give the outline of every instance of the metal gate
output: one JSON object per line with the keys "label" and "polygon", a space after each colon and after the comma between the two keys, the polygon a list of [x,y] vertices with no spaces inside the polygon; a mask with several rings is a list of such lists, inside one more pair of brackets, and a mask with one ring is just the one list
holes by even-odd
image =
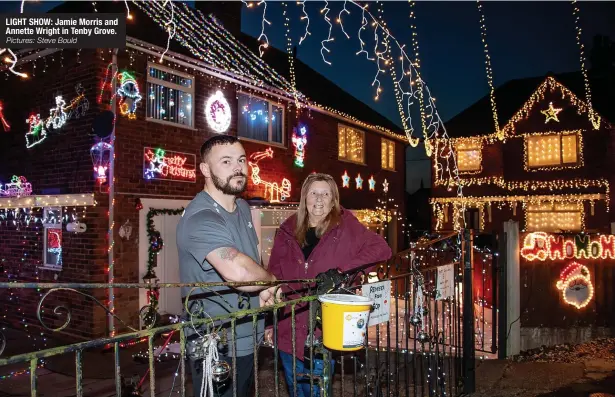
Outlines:
{"label": "metal gate", "polygon": [[[388,279],[391,283],[391,315],[388,321],[366,329],[366,347],[357,352],[339,354],[311,344],[306,351],[306,359],[322,352],[326,370],[322,376],[315,376],[312,369],[307,373],[293,375],[307,380],[320,390],[322,396],[456,396],[474,391],[475,345],[475,314],[473,294],[463,291],[473,291],[473,235],[469,230],[418,242],[414,247],[396,255],[386,263],[366,265],[342,274],[331,290],[358,294],[363,285]],[[177,368],[171,392],[176,391],[182,396],[190,395],[191,384],[186,366],[187,357],[186,342],[191,326],[205,326],[212,330],[228,329],[226,341],[233,356],[228,383],[236,379],[235,326],[240,319],[251,318],[253,324],[255,395],[287,396],[285,382],[280,382],[281,372],[277,342],[272,347],[264,347],[256,326],[258,318],[268,317],[272,323],[275,337],[282,308],[291,314],[295,335],[295,314],[303,308],[308,308],[312,325],[317,321],[318,292],[322,293],[322,279],[283,280],[264,285],[302,284],[301,297],[284,300],[270,306],[242,309],[228,315],[211,318],[190,313],[190,320],[141,330],[133,329],[115,336],[0,358],[0,375],[7,365],[22,363],[30,369],[30,395],[51,394],[52,390],[38,390],[37,373],[42,359],[63,355],[74,355],[75,391],[77,396],[88,396],[83,387],[83,354],[94,349],[112,349],[114,372],[114,395],[169,395],[169,390],[157,390],[161,378],[167,375],[157,366],[155,340],[163,334],[167,344],[173,340],[179,347]],[[40,303],[38,317],[43,327],[51,331],[61,331],[70,325],[69,315],[63,325],[54,329],[46,325],[41,316],[47,296],[61,290],[88,296],[102,306],[106,306],[95,300],[89,290],[100,288],[144,288],[151,293],[163,288],[193,287],[206,288],[245,285],[249,283],[135,284],[85,284],[23,283],[0,283],[0,289],[40,289],[47,290]],[[138,385],[129,391],[122,375],[120,351],[125,342],[147,341],[147,369]],[[451,296],[438,296],[445,272],[453,276],[448,279]],[[141,310],[148,319],[156,319],[156,305],[152,304]],[[328,357],[336,360],[335,373],[329,373]],[[293,336],[293,353],[305,346],[296,346]],[[54,314],[68,314],[55,310]],[[116,320],[121,321],[121,311]]]}

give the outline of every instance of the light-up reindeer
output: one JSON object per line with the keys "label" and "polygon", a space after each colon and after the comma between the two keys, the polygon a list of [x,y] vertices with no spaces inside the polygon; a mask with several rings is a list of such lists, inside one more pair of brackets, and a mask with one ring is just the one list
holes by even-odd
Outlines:
{"label": "light-up reindeer", "polygon": [[264,180],[259,176],[260,170],[258,162],[266,158],[273,158],[273,151],[271,148],[267,148],[264,152],[256,152],[250,155],[248,164],[252,169],[251,179],[254,184],[257,185],[263,184],[265,187],[265,198],[269,198],[270,202],[274,203],[282,201],[290,197],[291,187],[291,182],[285,178],[282,179],[281,186],[276,182],[269,182]]}

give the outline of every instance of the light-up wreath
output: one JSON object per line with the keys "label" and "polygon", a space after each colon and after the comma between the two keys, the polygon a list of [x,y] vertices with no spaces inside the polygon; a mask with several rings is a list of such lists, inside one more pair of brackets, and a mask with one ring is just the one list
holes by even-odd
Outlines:
{"label": "light-up wreath", "polygon": [[224,133],[229,128],[231,121],[231,110],[229,104],[221,91],[217,91],[214,95],[210,96],[206,103],[205,112],[207,122],[210,128],[219,133]]}

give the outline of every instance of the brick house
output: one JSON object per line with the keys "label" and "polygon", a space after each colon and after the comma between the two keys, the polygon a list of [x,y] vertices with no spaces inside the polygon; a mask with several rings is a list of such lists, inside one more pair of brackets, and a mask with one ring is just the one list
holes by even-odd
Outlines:
{"label": "brick house", "polygon": [[456,196],[456,182],[432,178],[432,195],[430,201],[433,213],[432,225],[434,230],[452,230],[462,218],[461,205],[465,204],[465,222],[470,228],[486,232],[501,232],[504,221],[517,220],[524,231],[566,232],[583,231],[610,232],[613,212],[609,211],[612,201],[613,167],[613,128],[609,121],[614,117],[611,105],[613,93],[608,84],[597,76],[591,80],[594,118],[589,117],[592,111],[586,102],[583,78],[579,72],[560,75],[509,81],[495,91],[501,136],[494,132],[493,114],[489,97],[483,98],[449,121],[446,126],[456,151],[460,182],[463,188],[463,199]]}
{"label": "brick house", "polygon": [[[128,38],[125,49],[41,50],[20,53],[19,70],[30,76],[23,80],[7,71],[1,94],[3,118],[10,126],[10,132],[0,134],[2,158],[0,180],[14,193],[31,185],[31,196],[0,198],[1,280],[76,283],[140,282],[152,264],[161,282],[178,282],[175,230],[182,209],[202,188],[204,181],[198,169],[198,150],[205,139],[219,133],[239,135],[250,159],[251,180],[245,198],[250,200],[265,260],[278,224],[293,211],[303,179],[311,172],[327,172],[338,180],[343,206],[353,210],[368,225],[387,233],[394,250],[403,249],[402,225],[394,215],[386,232],[379,221],[378,200],[385,197],[384,184],[392,186],[387,195],[397,206],[398,213],[404,213],[405,137],[396,126],[313,71],[313,81],[301,80],[302,70],[297,71],[299,91],[295,97],[288,79],[256,56],[219,22],[237,5],[220,6],[220,21],[178,3],[175,8],[183,23],[161,63],[168,35],[162,26],[165,13],[157,2],[140,2],[130,7],[133,19],[127,23]],[[109,333],[108,314],[90,299],[67,291],[53,292],[44,302],[42,317],[48,327],[57,329],[66,319],[52,314],[54,306],[62,305],[71,311],[72,320],[62,333],[80,338],[100,336]],[[0,296],[2,321],[17,326],[40,326],[35,311],[43,292],[12,290]],[[139,309],[147,303],[145,291],[116,288],[113,292],[115,312],[128,325],[139,326]],[[165,290],[160,294],[160,312],[180,312],[179,290]],[[67,2],[51,12],[93,12],[92,4]],[[123,3],[98,2],[97,12],[124,12]],[[323,94],[311,89],[319,97],[312,101],[310,88],[322,85],[336,87],[320,105]],[[106,306],[111,295],[107,289],[96,289],[91,294]],[[113,128],[111,100],[115,100],[115,141],[102,137]],[[117,85],[122,95],[112,95],[113,62],[118,66]],[[109,183],[109,145],[114,144],[113,184]],[[301,138],[304,131],[307,143],[302,157],[292,142]],[[339,111],[331,98],[357,106]],[[26,180],[10,184],[11,175],[24,176]],[[207,13],[211,2],[195,3]]]}

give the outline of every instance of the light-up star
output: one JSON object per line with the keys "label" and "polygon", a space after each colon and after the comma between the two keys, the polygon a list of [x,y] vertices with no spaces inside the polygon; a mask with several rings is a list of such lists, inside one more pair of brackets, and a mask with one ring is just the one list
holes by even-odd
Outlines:
{"label": "light-up star", "polygon": [[368,181],[369,185],[369,190],[371,191],[375,191],[375,188],[376,182],[373,176],[373,174]]}
{"label": "light-up star", "polygon": [[552,120],[559,122],[558,116],[557,116],[560,111],[561,113],[562,109],[560,108],[554,108],[552,102],[549,103],[549,108],[545,110],[542,110],[541,113],[546,116],[545,124]]}
{"label": "light-up star", "polygon": [[362,189],[362,186],[363,180],[360,175],[360,172],[357,177],[356,179],[355,177],[356,187],[358,189]]}
{"label": "light-up star", "polygon": [[387,193],[389,188],[389,184],[387,180],[385,179],[383,183],[383,190],[386,194]]}
{"label": "light-up star", "polygon": [[343,183],[342,187],[349,188],[349,184],[350,178],[347,173],[347,171],[346,170],[342,176]]}

